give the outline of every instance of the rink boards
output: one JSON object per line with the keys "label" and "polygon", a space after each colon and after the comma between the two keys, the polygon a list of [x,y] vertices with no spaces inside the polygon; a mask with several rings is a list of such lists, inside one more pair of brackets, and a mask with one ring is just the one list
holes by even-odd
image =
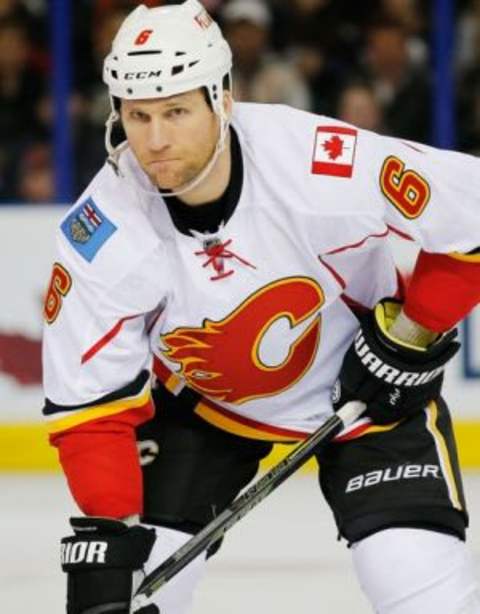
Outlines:
{"label": "rink boards", "polygon": [[[0,428],[0,471],[59,471],[59,466],[56,450],[48,445],[46,430],[43,424],[2,424]],[[480,422],[468,421],[455,421],[455,429],[459,451],[460,462],[463,468],[469,468],[476,469],[480,468],[480,448],[478,444],[480,440]],[[266,469],[278,462],[294,448],[290,445],[276,445],[268,458],[263,461],[262,467]],[[316,471],[317,467],[315,461],[310,461],[303,467],[302,471]]]}

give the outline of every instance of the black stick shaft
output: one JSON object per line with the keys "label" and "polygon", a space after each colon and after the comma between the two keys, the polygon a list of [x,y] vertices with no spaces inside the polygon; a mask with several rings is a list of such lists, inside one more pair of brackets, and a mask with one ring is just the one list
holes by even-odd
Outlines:
{"label": "black stick shaft", "polygon": [[149,597],[224,534],[251,510],[307,461],[312,457],[321,445],[327,443],[345,427],[349,425],[362,414],[365,408],[363,403],[354,401],[347,404],[343,407],[274,467],[250,487],[218,516],[155,569],[144,579],[137,592],[133,602],[135,608],[146,604],[146,598]]}

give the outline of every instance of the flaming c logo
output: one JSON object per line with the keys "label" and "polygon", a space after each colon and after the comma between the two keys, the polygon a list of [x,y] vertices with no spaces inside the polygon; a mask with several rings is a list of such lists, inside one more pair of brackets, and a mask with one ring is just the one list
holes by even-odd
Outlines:
{"label": "flaming c logo", "polygon": [[[324,302],[324,295],[320,286],[312,279],[305,277],[292,277],[276,281],[260,289],[249,297],[224,319],[216,322],[205,318],[202,328],[183,327],[161,336],[165,346],[164,355],[170,360],[181,364],[180,374],[191,388],[214,399],[239,404],[257,398],[275,395],[290,387],[300,380],[308,370],[316,354],[320,336],[321,318],[316,315]],[[287,319],[289,327],[288,338],[294,337],[288,348],[286,358],[284,351],[278,359],[270,357],[267,364],[262,358],[261,346],[272,327],[281,319]],[[282,339],[274,339],[274,346],[282,344]]]}

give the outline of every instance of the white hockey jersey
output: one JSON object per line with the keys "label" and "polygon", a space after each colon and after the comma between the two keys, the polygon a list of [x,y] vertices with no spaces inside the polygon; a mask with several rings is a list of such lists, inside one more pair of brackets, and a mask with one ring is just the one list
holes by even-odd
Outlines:
{"label": "white hockey jersey", "polygon": [[397,274],[387,238],[390,231],[417,241],[426,252],[468,252],[480,246],[480,162],[474,157],[376,135],[331,119],[279,106],[236,103],[233,121],[242,152],[243,180],[237,206],[228,221],[213,234],[178,232],[165,204],[127,148],[120,157],[118,173],[107,163],[63,219],[57,234],[58,254],[47,299],[43,357],[47,403],[44,412],[53,434],[102,417],[137,411],[149,401],[151,371],[176,396],[187,386],[199,394],[195,412],[222,428],[248,436],[283,441],[301,438],[316,428],[332,411],[330,394],[344,355],[359,325],[351,304],[372,307],[380,298],[397,294]]}

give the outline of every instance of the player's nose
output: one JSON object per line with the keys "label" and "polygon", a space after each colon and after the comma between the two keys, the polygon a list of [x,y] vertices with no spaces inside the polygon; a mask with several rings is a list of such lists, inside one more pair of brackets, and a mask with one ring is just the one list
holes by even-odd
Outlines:
{"label": "player's nose", "polygon": [[169,132],[168,127],[163,123],[155,119],[150,122],[147,137],[147,144],[148,148],[152,151],[158,151],[162,150],[171,145],[171,140]]}

